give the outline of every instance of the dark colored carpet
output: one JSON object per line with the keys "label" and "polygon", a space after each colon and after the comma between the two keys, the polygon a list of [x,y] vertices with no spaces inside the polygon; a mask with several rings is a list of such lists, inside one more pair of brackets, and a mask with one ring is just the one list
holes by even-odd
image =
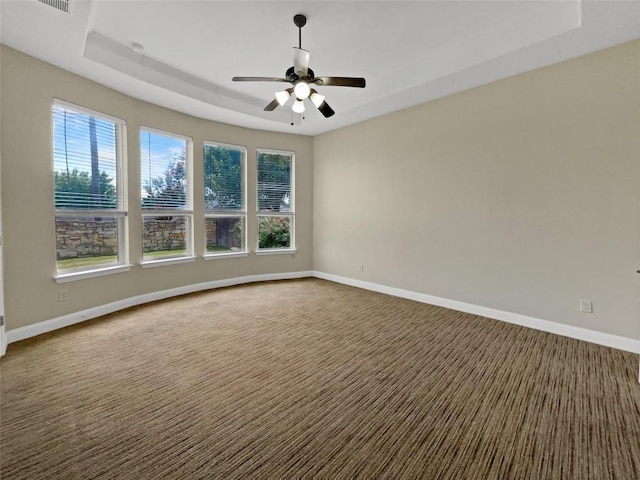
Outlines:
{"label": "dark colored carpet", "polygon": [[638,479],[640,470],[640,386],[637,382],[637,355],[479,317],[315,279],[307,279],[240,286],[190,295],[131,309],[12,345],[1,363],[1,479],[114,479],[341,478],[510,479]]}

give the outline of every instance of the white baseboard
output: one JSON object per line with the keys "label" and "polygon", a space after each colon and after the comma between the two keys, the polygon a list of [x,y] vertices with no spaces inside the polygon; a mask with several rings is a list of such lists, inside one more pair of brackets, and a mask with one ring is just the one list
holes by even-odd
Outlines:
{"label": "white baseboard", "polygon": [[309,277],[313,276],[313,271],[302,271],[300,272],[293,272],[253,275],[206,282],[141,295],[76,312],[15,329],[8,330],[6,334],[6,343],[12,343],[68,326],[134,306],[185,294],[206,290],[248,283]]}
{"label": "white baseboard", "polygon": [[7,347],[7,341],[8,343],[7,337],[5,333],[5,328],[4,323],[0,328],[0,357],[5,355]]}
{"label": "white baseboard", "polygon": [[481,316],[576,339],[635,353],[640,353],[640,340],[610,334],[536,318],[524,315],[481,306],[444,298],[411,291],[322,272],[314,271],[313,276],[335,282],[425,303]]}
{"label": "white baseboard", "polygon": [[317,271],[302,271],[271,274],[253,275],[207,282],[145,294],[76,312],[4,332],[4,325],[0,335],[2,339],[2,356],[5,352],[7,344],[19,341],[130,307],[189,293],[229,286],[263,281],[280,280],[309,277],[315,277],[407,299],[452,309],[510,323],[635,353],[640,353],[640,340],[605,333],[518,314],[397,288]]}

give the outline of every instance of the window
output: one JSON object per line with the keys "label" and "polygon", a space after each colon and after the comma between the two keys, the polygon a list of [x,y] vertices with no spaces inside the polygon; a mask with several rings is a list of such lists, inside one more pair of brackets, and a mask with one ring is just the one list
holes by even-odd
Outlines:
{"label": "window", "polygon": [[294,172],[294,154],[289,152],[258,150],[257,155],[257,194],[258,250],[272,250],[284,249],[291,250],[295,249],[294,236],[294,188],[293,184]]}
{"label": "window", "polygon": [[206,234],[205,247],[207,255],[214,255],[246,252],[245,241],[246,206],[245,193],[245,170],[246,148],[209,142],[205,142],[203,154],[204,168],[204,196],[205,228]]}
{"label": "window", "polygon": [[192,253],[192,189],[191,170],[192,142],[189,138],[145,128],[140,133],[142,230],[143,242],[143,262],[190,257]]}
{"label": "window", "polygon": [[123,178],[123,156],[122,141],[125,125],[123,121],[76,106],[56,101],[52,107],[56,244],[58,274],[96,270],[122,265],[127,262],[126,254],[125,225],[126,207],[123,194],[126,189]]}

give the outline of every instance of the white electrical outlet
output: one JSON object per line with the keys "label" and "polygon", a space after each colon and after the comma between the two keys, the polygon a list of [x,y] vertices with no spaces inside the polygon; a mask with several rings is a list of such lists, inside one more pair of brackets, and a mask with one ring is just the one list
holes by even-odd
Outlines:
{"label": "white electrical outlet", "polygon": [[69,297],[68,294],[68,290],[66,289],[62,289],[60,290],[59,291],[59,301],[62,302],[67,301]]}
{"label": "white electrical outlet", "polygon": [[365,265],[361,264],[359,266],[359,271],[362,272],[364,271],[364,266]]}
{"label": "white electrical outlet", "polygon": [[593,305],[591,300],[582,299],[579,303],[580,311],[586,313],[593,313]]}

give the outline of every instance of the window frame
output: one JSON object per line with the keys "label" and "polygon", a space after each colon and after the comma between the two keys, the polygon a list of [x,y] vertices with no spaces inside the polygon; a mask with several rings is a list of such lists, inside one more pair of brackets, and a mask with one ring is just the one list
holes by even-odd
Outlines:
{"label": "window frame", "polygon": [[100,217],[115,218],[117,225],[117,261],[113,263],[103,264],[66,270],[59,270],[57,256],[57,232],[55,233],[56,269],[54,280],[58,283],[64,283],[72,281],[129,271],[132,266],[129,262],[128,233],[128,203],[126,143],[127,139],[127,124],[126,120],[66,101],[54,97],[51,107],[51,149],[53,164],[52,174],[55,172],[55,116],[54,109],[58,107],[113,123],[115,127],[115,166],[116,172],[114,178],[116,185],[116,199],[117,205],[115,209],[75,209],[71,208],[59,209],[55,207],[55,185],[54,189],[54,228],[58,218],[75,218]]}
{"label": "window frame", "polygon": [[[295,201],[296,197],[295,186],[295,152],[293,151],[262,148],[256,148],[256,220],[255,224],[256,228],[256,232],[255,255],[288,254],[295,253],[297,249],[295,241]],[[266,212],[260,210],[259,188],[258,181],[259,158],[260,154],[286,155],[290,157],[291,166],[290,171],[289,185],[290,189],[290,211],[286,212]],[[289,247],[275,248],[259,248],[260,236],[259,224],[262,217],[285,217],[289,219],[290,225],[290,243]]]}
{"label": "window frame", "polygon": [[[246,146],[213,141],[208,140],[204,140],[202,149],[203,153],[203,185],[206,189],[205,181],[204,166],[205,157],[204,152],[206,146],[217,146],[232,149],[240,150],[242,154],[241,173],[242,195],[242,209],[238,210],[206,210],[205,193],[203,189],[203,205],[205,234],[203,258],[208,259],[231,257],[239,257],[248,255],[248,249],[247,232],[248,228],[247,215],[247,154],[248,150]],[[243,225],[241,239],[241,249],[237,251],[215,253],[207,251],[207,240],[206,223],[208,218],[229,218],[231,217],[241,217]]]}
{"label": "window frame", "polygon": [[[144,268],[192,262],[195,260],[194,249],[194,210],[193,159],[193,138],[189,136],[167,131],[144,125],[140,125],[139,130],[138,152],[139,154],[138,171],[140,175],[139,203],[141,211],[141,251],[140,266]],[[167,208],[147,209],[142,207],[142,191],[143,187],[142,166],[142,132],[170,137],[185,141],[185,166],[186,192],[186,203],[184,209],[176,208]],[[161,257],[156,259],[144,259],[144,221],[146,217],[186,217],[185,246],[185,254]]]}

